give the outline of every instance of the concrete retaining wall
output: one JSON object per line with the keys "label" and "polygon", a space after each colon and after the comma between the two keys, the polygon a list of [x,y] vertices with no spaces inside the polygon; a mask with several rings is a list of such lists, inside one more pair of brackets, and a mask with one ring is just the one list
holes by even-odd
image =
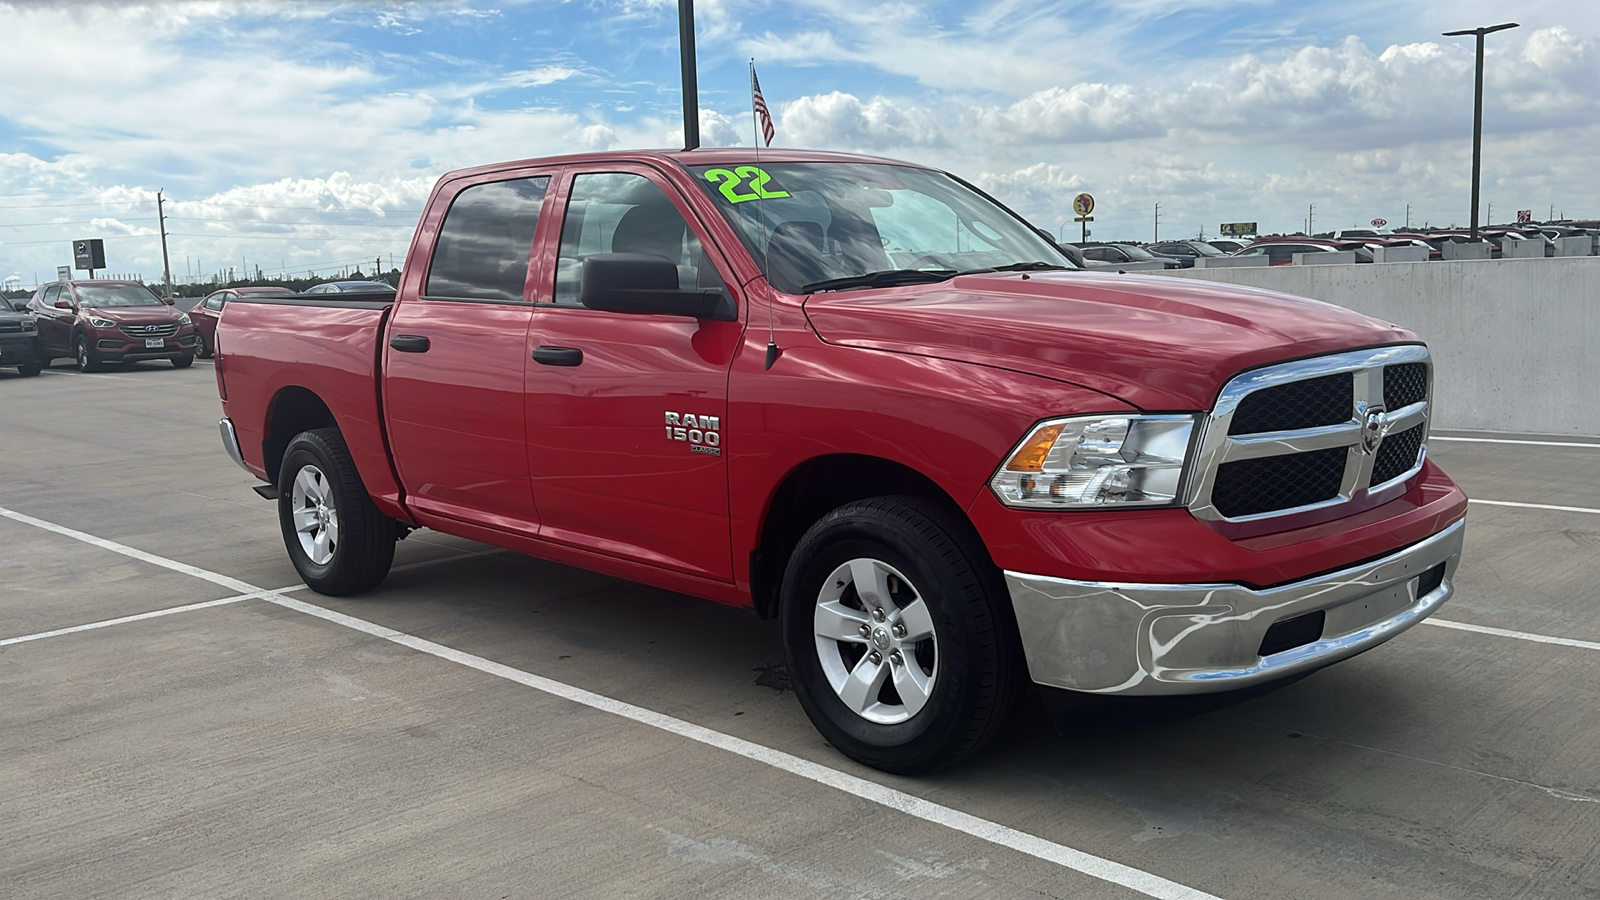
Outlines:
{"label": "concrete retaining wall", "polygon": [[1435,425],[1445,428],[1600,436],[1600,257],[1550,258],[1328,266],[1177,269],[1163,274],[1251,286],[1317,299],[1402,325],[1418,333],[1430,346],[1435,362]]}

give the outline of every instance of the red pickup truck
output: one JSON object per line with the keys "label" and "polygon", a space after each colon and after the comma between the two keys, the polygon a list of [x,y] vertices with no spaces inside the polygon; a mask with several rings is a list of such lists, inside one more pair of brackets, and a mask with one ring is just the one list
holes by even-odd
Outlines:
{"label": "red pickup truck", "polygon": [[1449,598],[1463,540],[1466,497],[1426,456],[1432,377],[1428,348],[1403,328],[1317,302],[1223,285],[1079,270],[1039,231],[960,178],[908,163],[827,153],[700,150],[596,154],[505,163],[452,173],[438,182],[410,247],[397,297],[240,297],[226,307],[215,336],[224,446],[277,501],[288,554],[308,585],[330,595],[370,589],[387,575],[397,538],[421,526],[778,617],[790,676],[804,710],[835,748],[868,765],[908,774],[956,763],[991,741],[1029,680],[1047,694],[1153,695],[1219,691],[1281,680],[1365,651],[1421,620]]}

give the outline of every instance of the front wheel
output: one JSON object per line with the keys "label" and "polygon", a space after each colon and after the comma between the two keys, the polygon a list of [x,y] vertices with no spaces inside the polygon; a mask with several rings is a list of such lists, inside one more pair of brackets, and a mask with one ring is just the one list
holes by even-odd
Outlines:
{"label": "front wheel", "polygon": [[18,371],[21,376],[26,377],[30,377],[39,375],[44,367],[44,363],[38,360],[31,362],[22,364],[18,366]]}
{"label": "front wheel", "polygon": [[329,595],[354,594],[374,587],[386,577],[393,560],[398,533],[395,521],[381,514],[372,503],[358,475],[345,442],[337,428],[309,430],[296,435],[286,449],[278,480],[280,528],[292,563],[308,587]]}
{"label": "front wheel", "polygon": [[80,371],[87,373],[98,372],[101,367],[101,360],[94,350],[90,347],[87,338],[80,333],[75,340],[75,356],[77,365]]}
{"label": "front wheel", "polygon": [[171,362],[174,367],[181,369],[190,367],[194,361],[194,354],[187,354],[178,357],[172,358]]}
{"label": "front wheel", "polygon": [[824,737],[842,753],[864,764],[901,775],[927,772],[955,764],[981,751],[1002,730],[1020,688],[1020,655],[1001,578],[974,535],[956,516],[916,497],[880,497],[848,504],[821,518],[800,540],[785,572],[781,602],[784,645],[791,681],[804,710]]}

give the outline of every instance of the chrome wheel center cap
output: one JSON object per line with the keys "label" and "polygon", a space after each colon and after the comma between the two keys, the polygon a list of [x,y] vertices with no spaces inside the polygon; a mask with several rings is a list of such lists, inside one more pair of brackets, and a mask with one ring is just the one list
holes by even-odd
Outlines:
{"label": "chrome wheel center cap", "polygon": [[890,647],[891,641],[890,635],[886,629],[881,627],[873,629],[871,640],[873,646],[879,650],[886,650]]}

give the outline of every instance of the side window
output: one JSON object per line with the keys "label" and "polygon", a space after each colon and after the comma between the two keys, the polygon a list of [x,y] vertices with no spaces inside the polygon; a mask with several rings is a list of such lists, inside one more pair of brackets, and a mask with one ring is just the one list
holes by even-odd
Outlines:
{"label": "side window", "polygon": [[461,192],[453,201],[440,230],[433,253],[425,291],[428,296],[521,301],[533,238],[549,180],[546,176],[514,180],[476,185]]}
{"label": "side window", "polygon": [[204,303],[205,308],[209,310],[220,310],[224,305],[227,296],[223,294],[218,294],[206,299]]}
{"label": "side window", "polygon": [[45,289],[45,291],[41,300],[41,305],[45,307],[52,307],[60,295],[62,289],[60,285],[54,285]]}
{"label": "side window", "polygon": [[680,288],[721,287],[721,280],[707,259],[700,243],[680,213],[658,186],[643,176],[626,173],[579,174],[573,180],[560,240],[554,300],[558,305],[580,307],[582,260],[597,253],[643,253],[663,257],[678,267]]}

